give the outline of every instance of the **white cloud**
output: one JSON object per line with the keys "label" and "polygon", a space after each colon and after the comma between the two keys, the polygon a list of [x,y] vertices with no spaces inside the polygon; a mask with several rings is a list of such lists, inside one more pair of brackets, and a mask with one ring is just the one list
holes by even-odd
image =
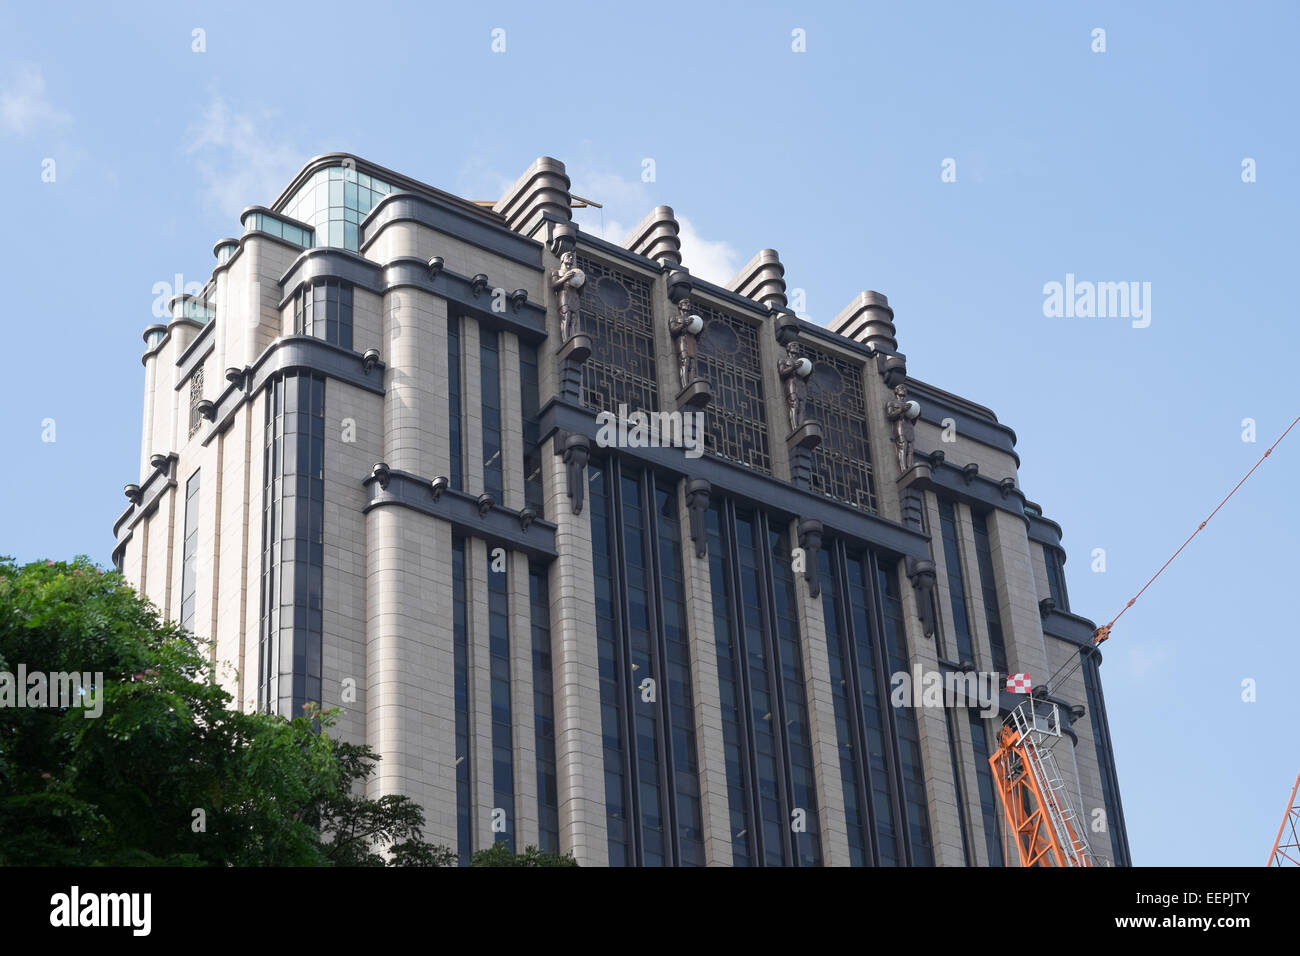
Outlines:
{"label": "white cloud", "polygon": [[204,182],[206,201],[222,214],[233,217],[249,205],[270,204],[301,166],[306,157],[284,141],[284,134],[267,120],[232,111],[220,97],[213,97],[200,121],[188,128],[185,140],[185,152],[195,157],[196,166]]}
{"label": "white cloud", "polygon": [[0,124],[5,130],[20,135],[26,135],[42,123],[61,124],[71,119],[70,115],[55,109],[46,97],[45,80],[41,73],[31,68],[22,70],[11,85],[0,93]]}
{"label": "white cloud", "polygon": [[[581,196],[602,204],[603,209],[590,208],[574,210],[574,218],[584,230],[621,246],[634,226],[660,204],[651,194],[647,184],[608,173],[570,170],[572,189]],[[734,247],[725,240],[710,240],[701,236],[689,220],[675,210],[678,218],[683,265],[694,275],[722,286],[736,275],[743,262]]]}
{"label": "white cloud", "polygon": [[699,235],[689,219],[678,215],[682,258],[691,273],[719,285],[724,285],[735,276],[743,264],[737,251],[732,245],[724,240],[708,240]]}

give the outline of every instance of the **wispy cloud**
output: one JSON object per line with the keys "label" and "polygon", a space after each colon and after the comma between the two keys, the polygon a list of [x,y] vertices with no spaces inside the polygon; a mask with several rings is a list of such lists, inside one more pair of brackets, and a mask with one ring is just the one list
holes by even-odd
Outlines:
{"label": "wispy cloud", "polygon": [[28,67],[21,70],[11,83],[0,94],[0,128],[23,137],[43,124],[58,125],[71,120],[70,115],[54,107],[47,98],[45,79],[37,69]]}
{"label": "wispy cloud", "polygon": [[235,216],[245,207],[258,203],[269,204],[289,181],[306,158],[301,151],[285,142],[283,131],[276,128],[269,118],[233,111],[221,97],[213,96],[200,121],[190,127],[185,138],[185,152],[195,158],[197,169],[204,183],[204,201],[224,215]]}
{"label": "wispy cloud", "polygon": [[[602,204],[603,209],[588,208],[574,211],[574,218],[583,229],[609,241],[622,244],[630,232],[659,202],[651,194],[648,184],[606,172],[570,169],[569,173],[573,190],[582,196]],[[701,236],[691,222],[676,210],[678,217],[683,264],[694,275],[717,284],[724,284],[736,274],[743,262],[734,247],[725,240],[711,240]]]}

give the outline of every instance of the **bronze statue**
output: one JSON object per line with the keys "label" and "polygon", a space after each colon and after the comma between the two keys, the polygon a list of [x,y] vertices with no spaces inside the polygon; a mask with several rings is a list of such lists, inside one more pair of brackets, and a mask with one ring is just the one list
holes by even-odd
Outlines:
{"label": "bronze statue", "polygon": [[791,341],[786,346],[786,356],[778,361],[778,372],[784,386],[786,401],[792,432],[797,431],[804,422],[807,387],[806,380],[812,369],[810,361],[799,355],[797,342]]}
{"label": "bronze statue", "polygon": [[887,403],[886,410],[887,418],[894,423],[895,442],[901,474],[907,472],[914,464],[914,421],[919,415],[920,409],[916,403],[907,399],[907,390],[905,384],[899,383],[894,389],[896,400]]}
{"label": "bronze statue", "polygon": [[560,270],[552,272],[550,277],[552,289],[556,291],[560,312],[560,337],[562,342],[568,341],[572,336],[580,332],[581,290],[585,282],[585,275],[582,270],[577,268],[575,253],[571,251],[565,251],[560,258]]}
{"label": "bronze statue", "polygon": [[683,298],[677,304],[677,313],[669,318],[669,329],[676,346],[680,386],[683,390],[696,379],[695,368],[698,333],[702,330],[703,324],[700,317],[691,313],[691,304],[689,298]]}

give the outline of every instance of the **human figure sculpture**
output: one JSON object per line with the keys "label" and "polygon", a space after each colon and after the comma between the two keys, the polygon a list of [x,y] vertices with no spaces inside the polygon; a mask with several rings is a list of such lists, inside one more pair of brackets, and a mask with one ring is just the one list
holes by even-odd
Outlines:
{"label": "human figure sculpture", "polygon": [[560,269],[551,273],[550,280],[551,286],[556,294],[560,311],[560,336],[562,341],[567,341],[580,331],[581,290],[585,282],[585,273],[576,267],[576,258],[573,251],[565,251],[560,258]]}
{"label": "human figure sculpture", "polygon": [[919,410],[914,410],[912,402],[907,399],[907,390],[905,384],[900,383],[894,387],[895,400],[888,402],[886,408],[887,418],[894,423],[894,439],[899,462],[900,474],[905,473],[914,465],[914,421]]}
{"label": "human figure sculpture", "polygon": [[797,431],[804,421],[807,389],[806,378],[811,372],[811,362],[799,355],[797,343],[792,341],[786,345],[786,356],[778,361],[778,373],[783,383],[788,413],[792,432]]}
{"label": "human figure sculpture", "polygon": [[677,311],[669,320],[669,329],[675,343],[678,361],[680,386],[683,390],[696,379],[695,369],[698,334],[703,325],[691,311],[691,304],[689,298],[684,298],[677,303]]}

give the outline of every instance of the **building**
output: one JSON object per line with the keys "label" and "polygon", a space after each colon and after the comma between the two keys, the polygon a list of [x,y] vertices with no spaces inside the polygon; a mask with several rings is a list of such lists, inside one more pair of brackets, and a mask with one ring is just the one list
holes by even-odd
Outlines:
{"label": "building", "polygon": [[[312,159],[271,206],[245,210],[241,237],[218,241],[210,280],[169,302],[170,321],[147,328],[140,478],[115,526],[115,564],[166,614],[206,638],[239,705],[295,715],[308,700],[344,710],[337,731],[382,755],[372,792],[408,794],[425,806],[428,838],[468,853],[498,840],[572,852],[583,865],[981,865],[1003,863],[1004,834],[987,762],[999,723],[961,705],[895,706],[896,674],[998,673],[992,707],[1016,704],[1000,685],[1009,671],[1043,679],[1084,652],[1094,625],[1069,611],[1060,529],[1020,492],[1013,432],[984,407],[911,377],[886,296],[864,291],[826,329],[788,310],[780,257],[764,249],[724,288],[689,274],[672,209],[656,207],[622,246],[585,234],[572,222],[570,182],[560,161],[539,158],[496,204],[466,201],[346,153]],[[1095,653],[1050,695],[1069,725],[1057,759],[1099,856],[1130,862]]]}

